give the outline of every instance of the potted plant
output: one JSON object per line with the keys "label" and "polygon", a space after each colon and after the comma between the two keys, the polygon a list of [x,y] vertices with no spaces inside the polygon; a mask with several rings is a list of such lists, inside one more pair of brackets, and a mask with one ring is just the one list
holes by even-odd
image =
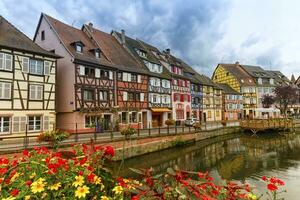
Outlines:
{"label": "potted plant", "polygon": [[130,138],[131,135],[137,134],[137,131],[134,127],[133,129],[130,125],[128,126],[127,126],[121,130],[121,134],[125,136],[126,139]]}
{"label": "potted plant", "polygon": [[57,149],[59,147],[59,143],[65,140],[69,137],[70,134],[67,132],[62,131],[58,129],[54,130],[50,130],[42,133],[38,136],[37,141],[40,142],[47,142],[51,145],[53,149]]}
{"label": "potted plant", "polygon": [[167,126],[171,126],[175,125],[175,120],[171,119],[167,119],[165,122],[165,123]]}
{"label": "potted plant", "polygon": [[193,126],[195,130],[195,131],[200,130],[201,130],[201,123],[199,122],[197,122],[193,124]]}

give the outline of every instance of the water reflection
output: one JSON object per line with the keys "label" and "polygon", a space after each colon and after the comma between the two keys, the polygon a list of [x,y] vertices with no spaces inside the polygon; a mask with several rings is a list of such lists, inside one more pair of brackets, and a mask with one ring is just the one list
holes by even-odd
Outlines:
{"label": "water reflection", "polygon": [[[271,175],[282,177],[288,184],[289,180],[294,181],[295,176],[300,178],[300,135],[296,134],[288,134],[282,135],[268,134],[257,137],[253,137],[242,134],[234,135],[202,141],[184,147],[174,148],[126,160],[123,167],[120,172],[120,175],[127,176],[135,176],[128,168],[148,168],[153,167],[156,173],[164,172],[169,167],[177,165],[182,169],[194,171],[210,171],[213,176],[218,180],[238,180],[242,182],[246,180],[260,186],[264,183],[259,182],[258,178],[264,175],[273,176]],[[299,181],[289,186],[289,195],[294,195],[293,190],[297,191],[295,187],[300,185]],[[119,162],[112,166],[115,172],[118,172]]]}

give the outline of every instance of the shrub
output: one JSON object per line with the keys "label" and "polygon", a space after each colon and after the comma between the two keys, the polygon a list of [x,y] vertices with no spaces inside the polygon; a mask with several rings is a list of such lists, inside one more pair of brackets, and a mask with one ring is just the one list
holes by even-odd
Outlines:
{"label": "shrub", "polygon": [[194,129],[197,130],[201,130],[201,123],[199,122],[197,122],[193,124]]}
{"label": "shrub", "polygon": [[165,122],[165,123],[167,126],[171,126],[175,125],[175,120],[171,119],[167,119]]}
{"label": "shrub", "polygon": [[53,148],[58,148],[60,142],[64,141],[65,140],[69,137],[69,133],[62,131],[58,129],[56,130],[52,130],[44,132],[39,135],[37,139],[38,142],[48,142],[52,147]]}
{"label": "shrub", "polygon": [[137,134],[137,130],[129,125],[130,126],[127,126],[121,130],[121,134],[125,136],[129,136],[132,135]]}

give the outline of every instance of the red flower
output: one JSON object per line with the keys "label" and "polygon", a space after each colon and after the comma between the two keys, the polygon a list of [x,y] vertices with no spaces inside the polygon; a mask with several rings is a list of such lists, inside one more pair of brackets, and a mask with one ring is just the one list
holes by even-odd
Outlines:
{"label": "red flower", "polygon": [[278,185],[283,186],[285,184],[282,180],[278,179],[277,180]]}
{"label": "red flower", "polygon": [[278,190],[278,187],[275,185],[271,183],[267,185],[268,190],[273,191]]}
{"label": "red flower", "polygon": [[112,158],[115,154],[115,152],[112,146],[106,146],[105,148],[104,155],[111,156]]}
{"label": "red flower", "polygon": [[28,150],[25,149],[23,152],[23,155],[27,157],[29,157],[30,154]]}
{"label": "red flower", "polygon": [[92,183],[93,181],[94,183],[94,180],[95,174],[92,173],[87,176],[88,181]]}
{"label": "red flower", "polygon": [[17,189],[13,189],[10,194],[15,197],[19,194],[19,190]]}
{"label": "red flower", "polygon": [[25,184],[29,187],[32,183],[32,181],[30,180],[26,181]]}
{"label": "red flower", "polygon": [[267,176],[262,176],[261,180],[262,179],[263,181],[267,181],[269,180],[265,177]]}
{"label": "red flower", "polygon": [[83,175],[83,171],[79,171],[79,175],[83,176],[81,175]]}

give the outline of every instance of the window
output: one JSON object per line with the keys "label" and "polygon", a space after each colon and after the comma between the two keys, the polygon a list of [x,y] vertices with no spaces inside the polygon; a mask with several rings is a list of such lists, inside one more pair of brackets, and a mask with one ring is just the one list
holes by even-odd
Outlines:
{"label": "window", "polygon": [[147,56],[147,52],[139,49],[136,49],[136,51],[140,57],[142,57],[146,58]]}
{"label": "window", "polygon": [[100,121],[100,116],[90,115],[86,115],[85,118],[85,128],[91,128],[96,126],[96,123],[97,125]]}
{"label": "window", "polygon": [[44,75],[50,75],[51,65],[50,67],[51,63],[49,61],[45,61],[44,64]]}
{"label": "window", "polygon": [[45,39],[45,31],[43,31],[45,30],[41,31],[41,40],[44,41]]}
{"label": "window", "polygon": [[208,111],[208,118],[211,118],[212,116],[212,115],[211,111]]}
{"label": "window", "polygon": [[137,121],[137,112],[133,112],[129,114],[129,122],[132,123],[136,123]]}
{"label": "window", "polygon": [[95,76],[95,69],[93,68],[85,67],[84,75],[89,77],[94,78]]}
{"label": "window", "polygon": [[28,119],[28,125],[29,123],[28,130],[31,131],[37,131],[41,130],[41,116],[29,116]]}
{"label": "window", "polygon": [[272,77],[270,80],[270,84],[273,85],[274,83],[274,79]]}
{"label": "window", "polygon": [[30,94],[29,99],[32,100],[42,100],[43,98],[43,86],[41,85],[30,85]]}
{"label": "window", "polygon": [[100,58],[100,54],[99,50],[96,50],[95,52],[95,56],[96,58]]}
{"label": "window", "polygon": [[24,116],[20,117],[17,116],[13,117],[13,131],[14,133],[21,132],[25,132],[26,130],[26,117]]}
{"label": "window", "polygon": [[131,73],[129,73],[123,72],[122,77],[122,81],[130,82],[131,80]]}
{"label": "window", "polygon": [[6,133],[10,131],[10,117],[6,116],[1,116],[0,119],[0,133]]}
{"label": "window", "polygon": [[93,101],[94,99],[94,90],[84,89],[83,92],[83,100],[86,101]]}
{"label": "window", "polygon": [[262,78],[258,78],[258,84],[262,84]]}
{"label": "window", "polygon": [[82,46],[80,44],[76,44],[76,52],[82,53]]}
{"label": "window", "polygon": [[132,74],[131,77],[131,82],[137,82],[137,75],[136,74]]}
{"label": "window", "polygon": [[218,109],[216,112],[216,117],[220,117],[220,111]]}
{"label": "window", "polygon": [[118,80],[121,81],[122,81],[122,72],[118,72]]}
{"label": "window", "polygon": [[127,112],[122,112],[121,114],[121,118],[122,122],[121,120],[122,123],[127,123]]}
{"label": "window", "polygon": [[99,100],[102,101],[108,101],[109,99],[109,95],[108,91],[99,91]]}
{"label": "window", "polygon": [[11,83],[5,82],[0,82],[0,99],[11,99]]}
{"label": "window", "polygon": [[43,63],[44,65],[43,61],[39,60],[30,59],[30,73],[39,75],[43,75],[44,72],[43,67]]}
{"label": "window", "polygon": [[0,54],[0,70],[5,70],[12,71],[12,58],[13,58],[11,54],[1,53]]}
{"label": "window", "polygon": [[28,73],[29,69],[29,58],[25,57],[23,57],[22,60],[22,72],[27,73]]}

